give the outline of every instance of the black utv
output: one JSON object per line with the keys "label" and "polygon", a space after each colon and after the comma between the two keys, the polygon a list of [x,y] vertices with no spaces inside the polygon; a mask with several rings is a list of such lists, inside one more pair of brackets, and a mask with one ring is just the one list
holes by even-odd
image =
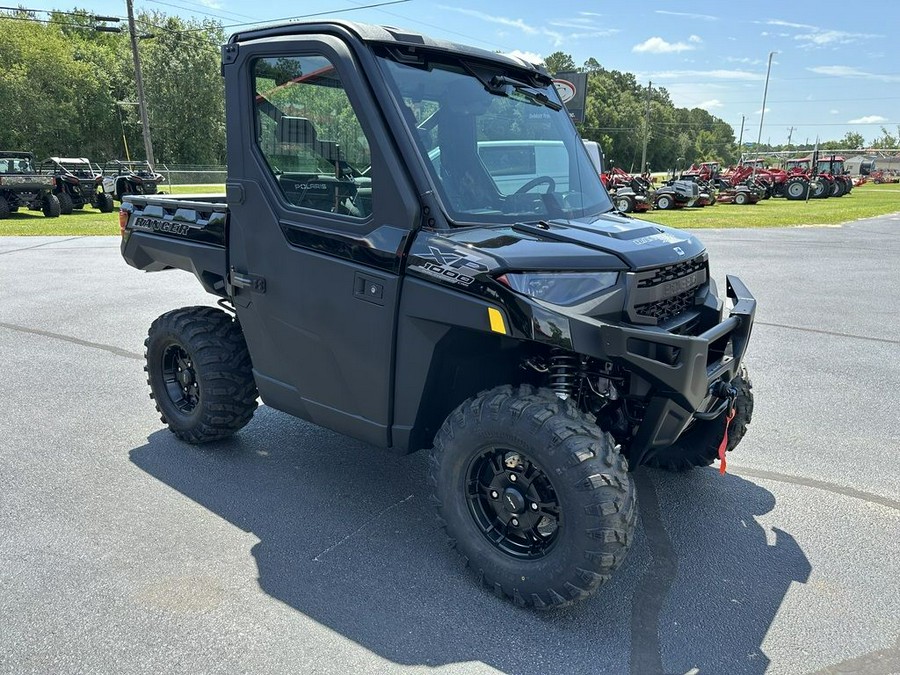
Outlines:
{"label": "black utv", "polygon": [[335,22],[275,26],[232,36],[222,53],[226,98],[228,173],[225,196],[125,196],[121,253],[131,266],[150,271],[178,268],[192,272],[220,306],[185,307],[154,320],[145,343],[149,387],[164,424],[187,443],[216,443],[250,422],[258,402],[400,454],[428,448],[430,481],[440,523],[480,583],[520,605],[547,609],[585,598],[612,576],[635,537],[636,497],[630,471],[646,463],[676,471],[720,461],[741,441],[752,415],[753,397],[743,362],[757,304],[739,278],[727,276],[728,306],[719,298],[703,244],[693,235],[617,213],[547,73],[525,61],[392,28]]}
{"label": "black utv", "polygon": [[46,217],[57,217],[61,214],[60,203],[54,193],[56,182],[54,177],[40,174],[34,167],[34,156],[31,152],[8,151],[0,151],[0,219],[7,218],[21,208],[43,212]]}
{"label": "black utv", "polygon": [[55,194],[59,200],[62,214],[71,214],[74,209],[83,209],[87,204],[105,213],[111,213],[114,208],[113,198],[103,190],[102,174],[95,165],[85,158],[49,157],[42,162],[39,168],[41,173],[54,176],[56,180]]}
{"label": "black utv", "polygon": [[105,192],[110,195],[117,201],[121,201],[125,195],[150,195],[158,193],[158,186],[165,181],[165,177],[153,169],[147,161],[133,161],[111,160],[104,165],[102,173],[103,174],[102,185]]}

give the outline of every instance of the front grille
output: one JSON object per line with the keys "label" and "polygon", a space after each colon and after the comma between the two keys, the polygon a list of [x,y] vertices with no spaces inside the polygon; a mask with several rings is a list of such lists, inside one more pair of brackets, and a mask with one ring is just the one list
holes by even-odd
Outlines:
{"label": "front grille", "polygon": [[690,290],[668,298],[635,306],[635,310],[638,315],[655,319],[659,322],[663,322],[679,315],[693,305],[693,300],[696,289],[696,287]]}
{"label": "front grille", "polygon": [[652,276],[640,279],[637,284],[637,288],[643,288],[655,286],[668,281],[685,276],[702,269],[705,269],[707,265],[707,258],[705,254],[682,262],[662,267],[652,271]]}
{"label": "front grille", "polygon": [[638,274],[631,300],[632,304],[631,320],[640,323],[658,324],[678,316],[693,306],[697,289],[708,281],[708,259],[705,252],[694,258]]}

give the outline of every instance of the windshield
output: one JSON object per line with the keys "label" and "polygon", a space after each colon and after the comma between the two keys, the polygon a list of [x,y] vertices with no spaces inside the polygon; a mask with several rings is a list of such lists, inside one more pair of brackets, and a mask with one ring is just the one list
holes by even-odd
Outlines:
{"label": "windshield", "polygon": [[0,173],[5,174],[31,174],[35,173],[31,159],[26,157],[0,157]]}
{"label": "windshield", "polygon": [[587,219],[612,209],[612,204],[573,125],[553,89],[525,81],[526,75],[457,61],[401,63],[385,56],[380,59],[404,107],[403,111],[427,167],[453,220],[462,222],[495,223],[533,222],[550,218]]}

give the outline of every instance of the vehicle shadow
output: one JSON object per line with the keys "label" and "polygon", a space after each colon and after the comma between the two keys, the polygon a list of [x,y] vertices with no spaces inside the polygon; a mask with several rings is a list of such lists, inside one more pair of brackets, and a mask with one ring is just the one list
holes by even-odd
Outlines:
{"label": "vehicle shadow", "polygon": [[515,673],[580,672],[684,672],[695,666],[702,672],[764,672],[767,658],[746,659],[760,644],[792,579],[802,580],[805,557],[787,533],[780,533],[774,547],[752,516],[770,510],[775,498],[762,488],[731,474],[724,478],[707,471],[675,477],[645,471],[638,484],[643,520],[629,558],[611,582],[588,602],[549,614],[521,610],[476,587],[445,543],[428,502],[425,452],[400,458],[263,407],[250,427],[230,441],[200,448],[183,444],[166,431],[155,432],[129,456],[137,467],[260,540],[250,551],[257,563],[259,587],[267,594],[382,657],[399,664],[432,666],[473,661]]}

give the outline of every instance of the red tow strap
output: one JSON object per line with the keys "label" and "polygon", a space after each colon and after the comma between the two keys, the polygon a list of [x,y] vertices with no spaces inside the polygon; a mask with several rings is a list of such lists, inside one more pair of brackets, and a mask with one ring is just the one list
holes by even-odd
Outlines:
{"label": "red tow strap", "polygon": [[726,455],[728,440],[728,431],[730,424],[734,417],[736,411],[733,405],[729,410],[726,420],[726,423],[723,438],[718,449],[718,458],[720,462],[720,468],[719,466],[720,475],[724,475],[726,472]]}

